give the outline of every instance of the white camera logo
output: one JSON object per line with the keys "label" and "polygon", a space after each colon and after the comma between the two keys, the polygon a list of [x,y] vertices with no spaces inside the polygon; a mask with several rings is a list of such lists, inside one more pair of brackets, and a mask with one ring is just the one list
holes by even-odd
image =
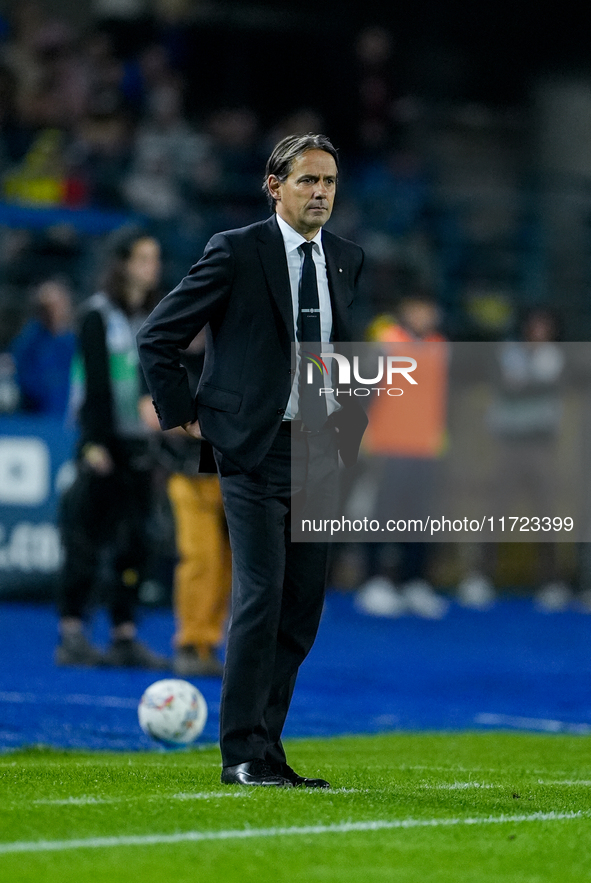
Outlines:
{"label": "white camera logo", "polygon": [[35,438],[0,437],[0,504],[31,506],[39,505],[47,499],[50,488],[50,454],[47,446],[42,440]]}

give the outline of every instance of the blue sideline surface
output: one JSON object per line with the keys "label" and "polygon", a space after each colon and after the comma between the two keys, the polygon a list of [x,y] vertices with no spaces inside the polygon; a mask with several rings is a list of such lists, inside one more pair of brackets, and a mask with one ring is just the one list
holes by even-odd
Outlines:
{"label": "blue sideline surface", "polygon": [[[326,736],[349,733],[372,733],[392,730],[513,728],[556,732],[591,733],[591,616],[576,611],[548,614],[537,612],[529,600],[503,600],[486,612],[466,610],[453,603],[445,619],[436,622],[408,616],[393,620],[375,618],[356,612],[351,596],[331,593],[328,597],[318,640],[301,672],[285,734],[289,736]],[[52,663],[57,623],[55,611],[48,605],[4,603],[0,607],[0,750],[32,745],[93,749],[135,750],[156,747],[139,730],[136,711],[141,693],[152,681],[171,674],[132,670],[59,668]],[[140,624],[141,637],[154,649],[170,655],[173,623],[169,609],[146,610]],[[200,745],[217,741],[220,680],[194,679],[209,704],[209,718]],[[105,617],[99,614],[93,630],[96,642],[105,645],[109,633]]]}

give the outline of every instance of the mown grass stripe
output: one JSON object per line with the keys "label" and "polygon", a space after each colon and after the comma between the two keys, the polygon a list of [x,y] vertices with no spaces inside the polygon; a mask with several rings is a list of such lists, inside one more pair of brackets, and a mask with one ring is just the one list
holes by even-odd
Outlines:
{"label": "mown grass stripe", "polygon": [[190,831],[171,834],[135,835],[49,841],[24,841],[0,844],[0,854],[63,851],[82,849],[115,848],[129,846],[165,845],[189,842],[232,840],[286,836],[307,836],[415,828],[429,828],[462,825],[472,826],[494,824],[558,821],[586,818],[590,815],[579,811],[562,813],[550,812],[524,815],[457,818],[421,819],[416,818],[351,822],[337,824],[267,828],[254,828],[214,831]]}

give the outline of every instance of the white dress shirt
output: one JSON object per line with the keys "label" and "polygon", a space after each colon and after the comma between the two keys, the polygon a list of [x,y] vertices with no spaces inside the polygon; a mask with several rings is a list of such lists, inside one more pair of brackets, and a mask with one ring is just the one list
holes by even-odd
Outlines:
{"label": "white dress shirt", "polygon": [[[294,328],[294,340],[298,341],[299,289],[304,256],[299,247],[303,243],[311,241],[313,245],[312,254],[316,270],[320,315],[321,336],[323,344],[323,351],[332,350],[333,346],[329,344],[332,334],[332,311],[324,251],[322,245],[322,227],[312,240],[307,240],[287,223],[280,215],[276,214],[277,222],[283,237],[286,253],[292,300],[292,308]],[[292,390],[284,416],[285,420],[299,419],[299,380],[300,360],[298,357]],[[339,408],[333,394],[328,394],[326,398],[328,416]]]}

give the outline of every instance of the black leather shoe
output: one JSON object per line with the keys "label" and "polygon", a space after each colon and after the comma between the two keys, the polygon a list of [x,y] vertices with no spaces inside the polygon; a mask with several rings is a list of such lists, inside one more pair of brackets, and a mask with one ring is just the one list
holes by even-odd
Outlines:
{"label": "black leather shoe", "polygon": [[259,786],[292,787],[292,782],[285,777],[274,772],[268,763],[260,759],[249,761],[236,765],[223,767],[221,777],[222,784],[231,784]]}
{"label": "black leather shoe", "polygon": [[316,788],[327,789],[331,788],[330,783],[325,780],[318,778],[307,778],[299,775],[288,765],[285,763],[278,768],[280,775],[289,781],[293,787],[297,787]]}

